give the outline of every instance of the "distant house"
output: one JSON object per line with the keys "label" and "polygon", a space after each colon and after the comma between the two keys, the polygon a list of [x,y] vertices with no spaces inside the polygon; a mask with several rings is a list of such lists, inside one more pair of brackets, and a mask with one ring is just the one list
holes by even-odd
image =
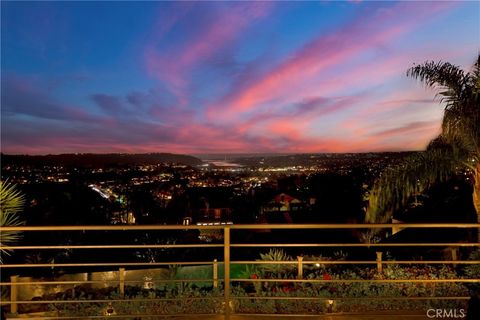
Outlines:
{"label": "distant house", "polygon": [[261,207],[261,212],[260,216],[264,221],[265,219],[270,223],[293,223],[292,214],[301,210],[305,207],[305,204],[300,200],[285,193],[281,193],[276,196],[269,202]]}
{"label": "distant house", "polygon": [[271,201],[263,206],[262,207],[262,213],[275,212],[292,212],[297,211],[303,208],[303,202],[298,199],[291,196],[285,193],[280,193]]}

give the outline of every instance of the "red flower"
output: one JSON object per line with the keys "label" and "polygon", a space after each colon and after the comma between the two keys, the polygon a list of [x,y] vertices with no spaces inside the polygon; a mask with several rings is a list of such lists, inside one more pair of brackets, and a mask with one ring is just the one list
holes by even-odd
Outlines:
{"label": "red flower", "polygon": [[258,276],[256,274],[252,274],[250,277],[250,279],[258,279]]}
{"label": "red flower", "polygon": [[332,280],[331,274],[330,276],[328,273],[324,273],[323,276],[323,280]]}
{"label": "red flower", "polygon": [[282,289],[284,293],[287,293],[292,291],[294,289],[290,286],[284,286]]}

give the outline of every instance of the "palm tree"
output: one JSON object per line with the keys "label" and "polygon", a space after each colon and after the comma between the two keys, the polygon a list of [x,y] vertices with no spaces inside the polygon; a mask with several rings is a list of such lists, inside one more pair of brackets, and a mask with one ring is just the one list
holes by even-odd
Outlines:
{"label": "palm tree", "polygon": [[473,203],[477,216],[477,221],[480,222],[480,54],[471,71],[467,73],[458,67],[447,62],[426,62],[420,65],[415,65],[407,71],[407,76],[418,79],[428,87],[437,91],[436,97],[440,98],[440,103],[444,105],[444,114],[442,122],[442,132],[436,139],[432,140],[425,151],[414,155],[408,158],[402,163],[388,169],[376,180],[370,194],[366,218],[367,222],[387,222],[392,216],[394,211],[404,207],[412,196],[425,190],[434,183],[445,181],[454,174],[463,170],[471,173],[473,184]]}
{"label": "palm tree", "polygon": [[[0,181],[0,227],[15,226],[19,226],[25,223],[19,218],[19,213],[22,209],[25,201],[24,195],[18,191],[14,185],[8,182]],[[4,246],[12,245],[22,237],[19,231],[2,231],[0,233],[0,247],[2,247],[0,254],[0,263],[3,263],[3,255],[9,255],[9,250],[4,248]]]}

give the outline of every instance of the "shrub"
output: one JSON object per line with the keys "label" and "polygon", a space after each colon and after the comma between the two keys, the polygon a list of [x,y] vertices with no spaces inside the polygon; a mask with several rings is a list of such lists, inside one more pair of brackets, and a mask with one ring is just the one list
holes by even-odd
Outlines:
{"label": "shrub", "polygon": [[[462,283],[442,283],[422,282],[421,280],[462,278],[453,266],[408,265],[390,264],[385,266],[382,273],[371,267],[347,266],[335,266],[327,264],[320,267],[305,269],[304,276],[305,282],[293,282],[297,275],[294,266],[273,268],[260,265],[246,265],[244,271],[239,275],[243,279],[261,280],[249,283],[232,280],[231,307],[235,312],[243,313],[294,314],[316,314],[328,312],[363,312],[389,310],[425,310],[431,308],[465,308],[465,301],[441,299],[437,297],[457,297],[469,295],[469,288]],[[159,314],[159,318],[165,314],[222,313],[225,307],[222,289],[210,288],[198,288],[193,285],[179,284],[155,289],[144,289],[140,287],[127,286],[125,296],[126,302],[53,304],[50,310],[56,310],[61,316],[100,315],[109,307],[119,315]],[[119,299],[120,295],[111,289],[97,290],[76,288],[75,294],[68,292],[64,293],[61,298],[82,300],[95,299]],[[278,249],[260,257],[269,261],[291,261],[290,257]],[[478,277],[478,265],[471,265],[462,269],[465,276],[472,278]],[[382,282],[382,280],[406,280],[399,282]],[[344,254],[330,259],[344,259]],[[260,281],[263,279],[275,279],[279,281]],[[354,280],[371,280],[359,282]],[[338,280],[353,280],[343,282]],[[410,280],[420,280],[414,283]],[[329,259],[322,258],[314,261]]]}

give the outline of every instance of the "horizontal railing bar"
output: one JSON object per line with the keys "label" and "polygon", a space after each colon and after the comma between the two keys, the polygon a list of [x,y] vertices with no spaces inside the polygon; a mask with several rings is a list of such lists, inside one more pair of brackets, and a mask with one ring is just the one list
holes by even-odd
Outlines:
{"label": "horizontal railing bar", "polygon": [[[151,262],[130,263],[124,262],[126,263],[73,263],[67,264],[63,263],[37,264],[8,264],[0,265],[0,269],[5,268],[36,267],[40,268],[49,267],[86,267],[97,266],[101,267],[106,266],[155,266],[178,265],[212,265],[212,262],[167,262],[149,263]],[[441,261],[443,260],[427,261],[429,260],[413,261],[408,260],[402,261],[382,261],[382,264],[480,264],[480,261],[474,260],[449,260]],[[302,264],[327,264],[331,265],[344,264],[348,265],[363,264],[377,264],[377,261],[325,261],[319,260],[317,261],[303,261]],[[298,265],[298,261],[232,261],[231,264],[285,264]],[[223,265],[223,261],[219,261],[218,264]]]}
{"label": "horizontal railing bar", "polygon": [[362,317],[366,317],[370,320],[374,318],[383,317],[396,317],[401,316],[402,318],[413,317],[425,317],[425,313],[411,314],[399,314],[397,313],[393,314],[371,313],[364,314],[360,313],[340,312],[342,313],[324,313],[316,314],[318,313],[308,314],[303,313],[301,314],[297,313],[285,314],[281,314],[257,313],[259,314],[251,313],[235,313],[235,316],[244,317],[266,317],[264,318],[273,317],[277,318],[300,317],[310,317],[320,319],[332,320],[338,317],[342,319],[348,318],[350,316],[354,316],[355,318]]}
{"label": "horizontal railing bar", "polygon": [[275,243],[271,243],[267,244],[231,244],[230,247],[283,247],[399,247],[410,246],[419,247],[442,246],[447,246],[468,247],[479,246],[480,248],[480,243],[378,243],[374,244],[352,243],[323,243],[319,244],[315,243]]}
{"label": "horizontal railing bar", "polygon": [[323,279],[270,279],[260,278],[254,279],[236,278],[232,278],[231,281],[242,282],[276,282],[313,283],[366,283],[405,283],[409,282],[416,283],[457,283],[455,282],[464,283],[480,283],[480,279],[463,279],[459,278],[453,279],[329,279],[331,280]]}
{"label": "horizontal railing bar", "polygon": [[[76,284],[87,284],[110,283],[114,283],[118,284],[120,280],[118,279],[114,279],[112,280],[77,280],[65,281],[61,280],[57,281],[39,281],[17,282],[0,282],[0,285],[8,286],[13,285],[19,286],[26,285],[56,285],[63,284],[61,285]],[[147,282],[156,283],[166,283],[173,282],[171,283],[180,282],[213,282],[215,279],[207,279],[156,279],[145,281],[147,280],[123,280],[122,283],[143,283]],[[219,282],[223,282],[223,279],[218,279]]]}
{"label": "horizontal railing bar", "polygon": [[[385,280],[377,279],[333,279],[329,280],[319,279],[283,279],[279,278],[257,279],[252,279],[232,278],[231,281],[248,282],[259,282],[263,281],[268,282],[294,282],[305,283],[318,282],[322,283],[324,282],[328,283],[333,282],[353,282],[357,283],[364,282],[432,282],[428,279],[383,279]],[[113,283],[117,283],[120,281],[118,280],[110,280],[68,281],[46,281],[14,282],[1,282],[0,285],[6,286],[39,285],[57,285],[80,284]],[[147,282],[157,283],[196,282],[213,282],[213,279],[168,279],[163,280],[159,279],[160,280],[152,280]],[[448,279],[431,279],[437,282],[480,282],[480,279],[474,278],[453,278]],[[144,283],[146,280],[125,280],[124,283]],[[217,281],[221,283],[224,279],[218,279]]]}
{"label": "horizontal railing bar", "polygon": [[[256,314],[248,313],[236,313],[232,316],[236,319],[252,319],[252,317],[259,318],[261,317],[278,319],[279,318],[289,318],[296,317],[322,319],[332,320],[338,317],[343,319],[346,317],[351,316],[357,318],[362,318],[364,317],[368,319],[390,317],[415,318],[421,317],[423,318],[426,314],[418,313],[402,314],[394,313],[347,313],[341,312],[343,313],[314,313],[310,314],[300,313],[283,314],[277,313],[269,314],[271,313],[260,313]],[[14,320],[60,320],[83,319],[103,319],[107,318],[112,319],[112,318],[119,319],[130,319],[133,317],[138,317],[141,319],[145,318],[172,317],[176,319],[186,319],[189,317],[208,317],[211,319],[224,319],[222,313],[200,314],[182,314],[174,313],[176,314],[169,313],[171,314],[163,314],[159,315],[145,314],[120,315],[102,316],[57,316],[53,317],[49,316],[35,317],[30,316],[25,318],[21,317],[15,317]]]}
{"label": "horizontal railing bar", "polygon": [[[401,260],[397,261],[394,260],[390,261],[382,261],[382,264],[480,264],[480,260],[423,260],[419,261],[409,260]],[[302,265],[315,264],[329,264],[333,265],[340,264],[375,264],[379,263],[375,260],[370,260],[362,261],[364,260],[354,261],[346,261],[340,260],[336,261],[326,260],[302,260]],[[294,260],[290,261],[268,261],[258,260],[252,261],[244,260],[246,261],[239,260],[241,261],[231,261],[230,264],[275,264],[286,264],[297,265],[300,263]],[[223,264],[223,262],[218,262],[219,264]]]}
{"label": "horizontal railing bar", "polygon": [[106,315],[98,316],[53,316],[31,317],[26,317],[24,318],[20,317],[16,317],[12,319],[19,320],[56,320],[63,319],[67,320],[74,319],[106,319],[106,318],[110,319],[114,318],[119,319],[125,318],[130,319],[133,317],[138,317],[142,318],[144,317],[148,318],[163,317],[202,317],[221,316],[221,313],[183,313],[179,314],[177,313],[168,313],[164,314],[134,314],[114,315],[104,316]]}
{"label": "horizontal railing bar", "polygon": [[[290,314],[250,313],[235,313],[234,318],[243,317],[251,318],[254,317],[262,317],[267,318],[272,317],[276,318],[303,317],[327,319],[332,319],[338,317],[343,318],[353,316],[356,318],[363,317],[369,318],[369,319],[382,317],[398,317],[400,316],[404,318],[415,317],[424,317],[426,313],[408,313],[404,314],[394,313],[355,313],[349,312],[347,313],[344,312],[340,313],[332,313],[310,314],[300,313]],[[137,317],[143,318],[174,317],[178,319],[184,319],[188,317],[210,317],[214,316],[217,319],[223,318],[222,313],[215,313],[207,314],[203,313],[187,314],[177,314],[163,314],[159,315],[147,314],[120,315],[102,316],[60,316],[24,317],[15,317],[14,320],[61,320],[84,319],[103,319],[107,318],[111,319],[113,318],[117,319]]]}
{"label": "horizontal railing bar", "polygon": [[[412,297],[298,297],[292,296],[288,297],[274,296],[231,296],[232,299],[245,300],[316,300],[320,301],[337,300],[470,300],[470,297],[466,296],[454,297],[455,296],[426,297],[420,297],[416,296]],[[161,298],[139,299],[110,299],[88,300],[31,300],[15,301],[15,303],[24,305],[41,304],[70,304],[81,303],[79,304],[88,303],[109,303],[134,302],[153,302],[170,301],[193,300],[219,300],[225,298],[222,296],[215,297],[198,297],[176,298]],[[12,303],[9,301],[0,301],[0,305],[8,305]]]}
{"label": "horizontal railing bar", "polygon": [[359,224],[353,223],[355,224],[264,224],[266,225],[258,224],[238,224],[228,225],[232,229],[263,229],[267,228],[274,229],[351,229],[374,228],[389,228],[393,227],[412,228],[480,228],[480,223],[406,223],[402,224],[402,223],[366,224]]}
{"label": "horizontal railing bar", "polygon": [[[107,299],[85,300],[28,300],[16,301],[13,303],[22,304],[70,304],[81,303],[79,304],[88,303],[110,303],[133,302],[153,302],[170,301],[193,300],[218,300],[223,299],[223,296],[217,296],[215,297],[199,297],[177,298],[157,298],[135,299]],[[8,305],[13,302],[7,301],[0,301],[0,305]]]}
{"label": "horizontal railing bar", "polygon": [[[175,262],[135,262],[113,263],[45,263],[31,264],[27,263],[23,264],[8,264],[0,265],[0,268],[39,268],[62,267],[92,267],[125,266],[155,266],[180,265],[211,265],[213,262],[181,262],[177,261]],[[430,260],[432,261],[424,260],[413,261],[407,260],[401,260],[397,261],[393,260],[394,261],[382,261],[382,264],[480,264],[480,261],[476,260]],[[333,261],[313,260],[311,261],[303,261],[302,264],[329,264],[333,265],[340,264],[377,264],[377,261],[373,260],[361,261]],[[244,261],[232,261],[231,264],[278,264],[280,265],[285,264],[298,265],[298,261],[254,261],[246,260]],[[224,261],[219,261],[218,264],[222,265]]]}
{"label": "horizontal railing bar", "polygon": [[[229,246],[238,248],[247,247],[389,247],[410,246],[419,247],[442,246],[448,246],[467,247],[480,246],[480,243],[378,243],[374,244],[352,243],[275,243],[261,244],[251,243],[243,244],[232,244]],[[137,249],[160,248],[210,248],[214,247],[219,248],[225,246],[222,244],[183,244],[179,245],[73,245],[37,246],[0,246],[0,250],[34,250],[71,249]]]}
{"label": "horizontal railing bar", "polygon": [[27,268],[36,267],[94,267],[113,266],[117,267],[128,266],[157,266],[180,265],[212,265],[212,261],[208,262],[157,262],[147,263],[143,262],[135,263],[124,263],[120,262],[116,263],[55,263],[33,264],[0,264],[0,268],[14,268],[29,267]]}
{"label": "horizontal railing bar", "polygon": [[395,227],[408,228],[480,228],[480,223],[420,223],[414,224],[410,223],[402,224],[397,224],[388,223],[384,224],[240,224],[218,225],[209,226],[195,225],[183,226],[185,225],[132,225],[128,226],[108,225],[74,226],[30,226],[2,227],[0,230],[5,231],[91,231],[116,230],[120,231],[139,230],[187,230],[210,229],[222,229],[226,228],[235,229],[250,229],[254,230],[263,229],[354,229],[387,228]]}
{"label": "horizontal railing bar", "polygon": [[177,245],[66,245],[44,246],[0,246],[0,250],[19,250],[26,249],[30,250],[35,249],[35,250],[50,249],[133,249],[166,248],[195,248],[218,247],[223,247],[223,244],[179,244]]}
{"label": "horizontal railing bar", "polygon": [[191,226],[177,225],[131,225],[127,226],[115,225],[91,225],[87,226],[69,225],[64,226],[28,226],[6,227],[1,227],[0,230],[3,231],[132,231],[155,230],[187,230],[218,229],[222,229],[226,227],[230,227],[232,225],[205,226],[189,225]]}
{"label": "horizontal railing bar", "polygon": [[251,299],[252,300],[318,300],[322,301],[335,300],[470,300],[470,297],[466,296],[455,297],[453,296],[427,297],[327,297],[323,298],[315,297],[284,297],[272,296],[268,297],[264,296],[231,296],[232,299],[247,300]]}

